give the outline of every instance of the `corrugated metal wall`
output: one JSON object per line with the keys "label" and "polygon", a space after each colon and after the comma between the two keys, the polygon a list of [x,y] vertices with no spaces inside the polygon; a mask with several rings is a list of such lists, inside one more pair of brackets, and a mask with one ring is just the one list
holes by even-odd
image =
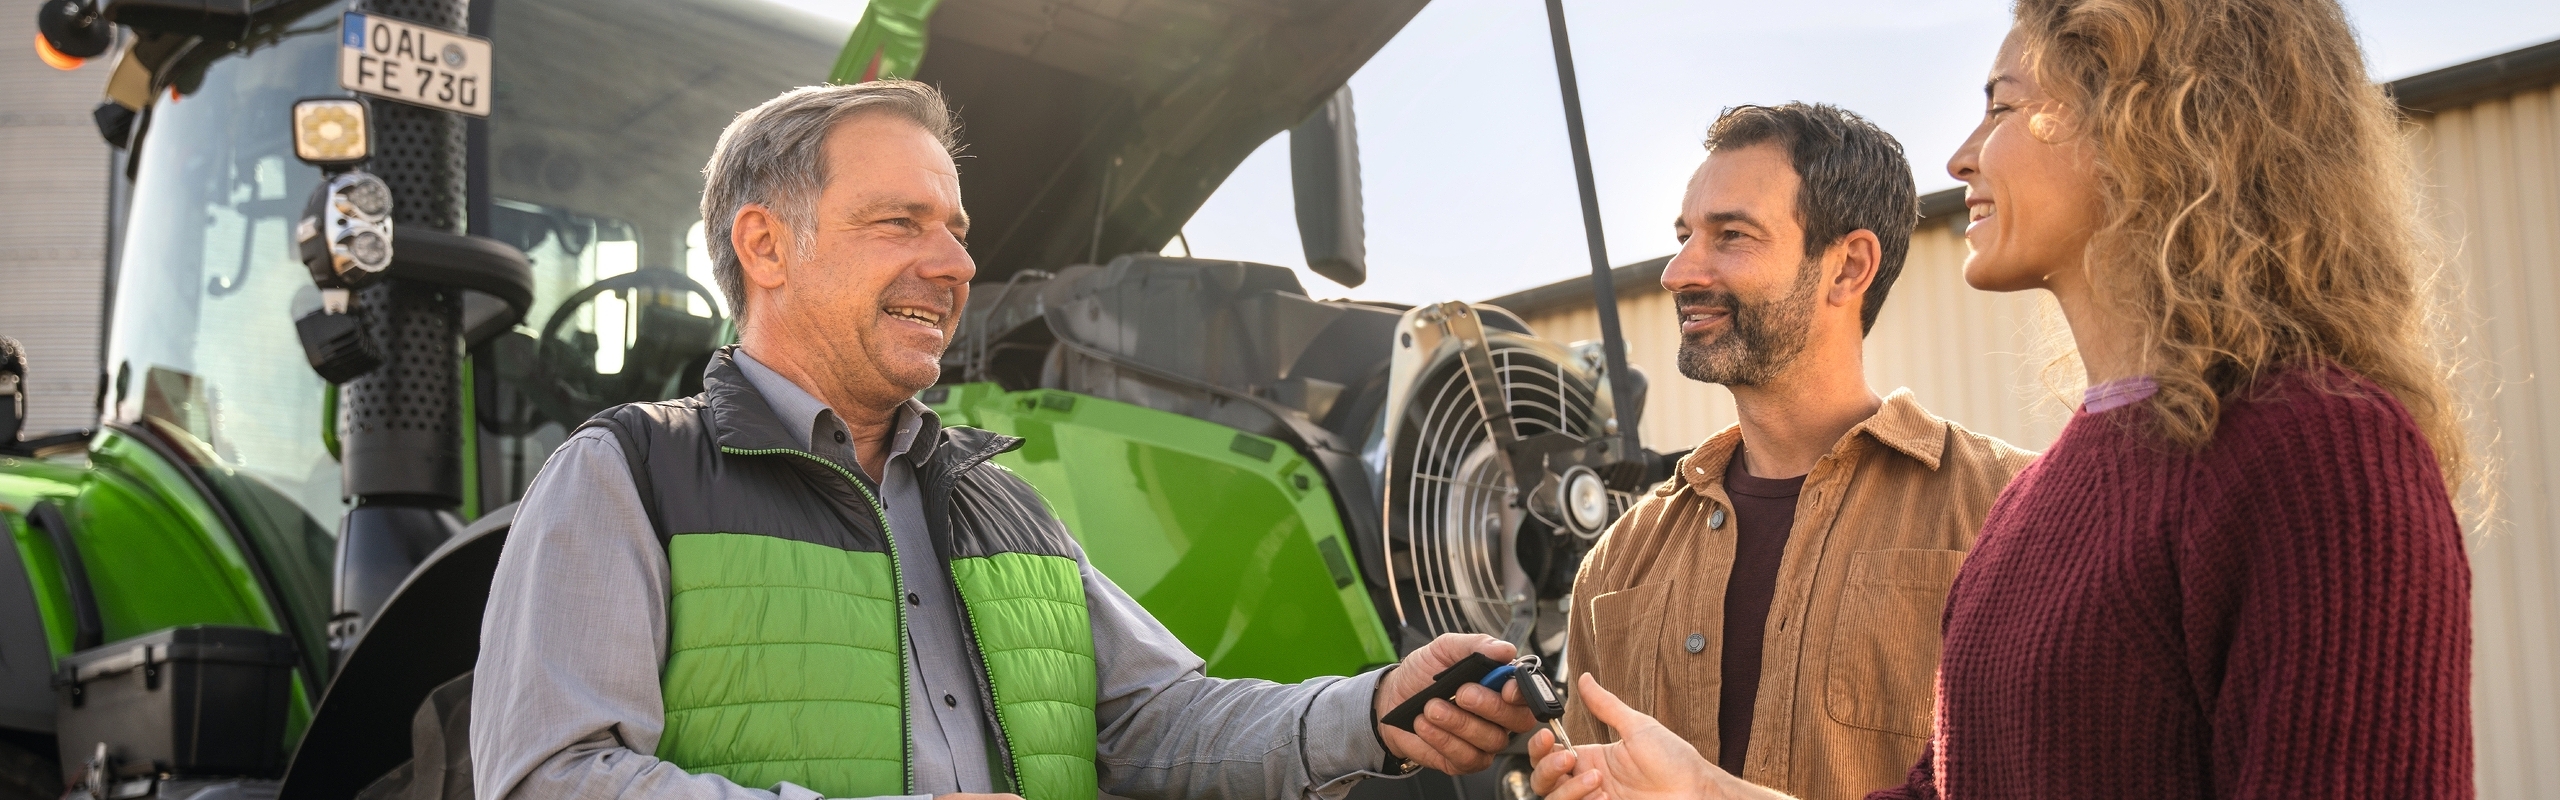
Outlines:
{"label": "corrugated metal wall", "polygon": [[30,46],[35,36],[33,5],[0,14],[0,155],[0,246],[0,335],[18,339],[29,350],[30,434],[94,424],[106,235],[105,216],[109,152],[88,112],[99,102],[111,62],[95,58],[76,71],[59,71],[40,62]]}
{"label": "corrugated metal wall", "polygon": [[2451,288],[2459,299],[2454,319],[2471,363],[2466,386],[2486,453],[2498,462],[2491,486],[2499,495],[2494,513],[2471,519],[2475,618],[2474,704],[2483,798],[2560,798],[2560,543],[2560,473],[2560,396],[2543,376],[2560,379],[2560,260],[2560,87],[2544,87],[2437,113],[2424,124],[2416,145],[2452,251]]}
{"label": "corrugated metal wall", "polygon": [[[2560,397],[2542,376],[2560,380],[2560,87],[2545,87],[2419,118],[2418,150],[2429,195],[2452,248],[2447,285],[2456,298],[2455,324],[2470,366],[2462,389],[2472,404],[2484,453],[2494,464],[2495,511],[2470,518],[2475,601],[2474,703],[2481,798],[2560,798],[2560,538]],[[1960,280],[1965,244],[1942,218],[1917,231],[1905,270],[1869,339],[1867,373],[1879,392],[1906,385],[1938,414],[2032,450],[2049,445],[2068,412],[2040,379],[2045,358],[2037,355],[2050,301],[2041,293],[1993,295],[1972,290]],[[1677,337],[1669,295],[1654,287],[1621,292],[1631,358],[1653,382],[1642,432],[1649,447],[1666,450],[1691,445],[1734,421],[1729,394],[1679,377],[1675,367]],[[1540,333],[1573,341],[1597,336],[1594,316],[1585,303],[1526,315]]]}

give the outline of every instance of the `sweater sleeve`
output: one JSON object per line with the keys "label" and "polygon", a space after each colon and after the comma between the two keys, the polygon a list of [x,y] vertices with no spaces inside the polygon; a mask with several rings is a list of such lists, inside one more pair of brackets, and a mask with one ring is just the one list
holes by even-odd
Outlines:
{"label": "sweater sleeve", "polygon": [[2352,395],[2312,391],[2229,415],[2195,478],[2214,492],[2189,511],[2201,515],[2174,527],[2189,675],[2212,730],[2213,779],[2220,797],[2470,797],[2474,778],[2469,701],[2470,627],[2469,574],[2458,522],[2429,445],[2404,410],[2380,392]]}

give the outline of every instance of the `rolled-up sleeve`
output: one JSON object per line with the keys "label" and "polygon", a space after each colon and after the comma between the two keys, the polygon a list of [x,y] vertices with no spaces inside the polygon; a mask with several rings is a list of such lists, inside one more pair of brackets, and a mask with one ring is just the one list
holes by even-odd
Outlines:
{"label": "rolled-up sleeve", "polygon": [[715,774],[693,774],[653,756],[665,726],[659,674],[665,658],[668,565],[640,502],[617,438],[592,428],[574,435],[551,456],[521,502],[492,582],[473,682],[470,745],[477,796],[485,800],[818,800],[818,793],[788,782],[767,788],[745,788]]}
{"label": "rolled-up sleeve", "polygon": [[1341,798],[1361,779],[1378,776],[1386,756],[1373,729],[1372,708],[1381,670],[1352,677],[1324,677],[1296,684],[1205,677],[1204,662],[1132,598],[1087,563],[1083,570],[1098,663],[1099,767],[1103,792],[1139,800],[1262,800],[1266,798]]}

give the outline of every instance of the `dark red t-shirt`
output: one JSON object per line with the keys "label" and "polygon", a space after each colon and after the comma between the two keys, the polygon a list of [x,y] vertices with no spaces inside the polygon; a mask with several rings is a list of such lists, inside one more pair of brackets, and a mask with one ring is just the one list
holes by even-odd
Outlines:
{"label": "dark red t-shirt", "polygon": [[1726,591],[1722,629],[1720,710],[1718,716],[1720,748],[1718,763],[1728,771],[1740,774],[1747,754],[1763,660],[1764,632],[1784,551],[1788,541],[1804,476],[1782,479],[1755,478],[1746,470],[1743,448],[1737,447],[1725,473],[1724,485],[1734,506],[1736,548]]}

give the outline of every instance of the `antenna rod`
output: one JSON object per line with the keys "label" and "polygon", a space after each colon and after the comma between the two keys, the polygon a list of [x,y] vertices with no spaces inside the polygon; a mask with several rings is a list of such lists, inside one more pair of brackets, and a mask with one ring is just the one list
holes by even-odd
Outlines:
{"label": "antenna rod", "polygon": [[1635,459],[1642,449],[1635,423],[1640,416],[1629,380],[1630,375],[1610,261],[1607,255],[1594,178],[1562,0],[1545,0],[1559,83],[1591,263],[1593,293],[1615,413],[1623,443],[1617,460],[1622,463]]}

